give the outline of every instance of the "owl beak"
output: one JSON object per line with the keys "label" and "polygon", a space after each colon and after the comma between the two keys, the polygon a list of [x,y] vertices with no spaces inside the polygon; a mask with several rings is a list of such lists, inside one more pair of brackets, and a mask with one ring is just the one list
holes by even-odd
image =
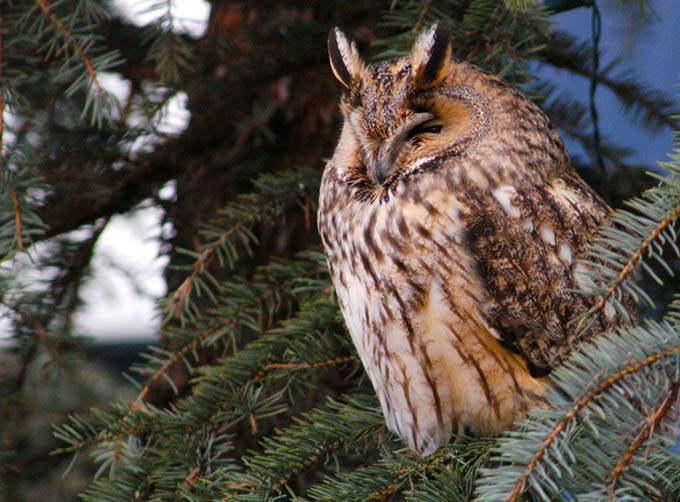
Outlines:
{"label": "owl beak", "polygon": [[378,153],[376,161],[369,167],[369,176],[379,185],[383,185],[391,175],[394,169],[396,157],[400,148],[400,144],[399,137],[394,135],[390,137],[382,139],[378,149]]}
{"label": "owl beak", "polygon": [[398,157],[404,146],[409,132],[415,127],[434,118],[434,114],[424,112],[415,114],[397,128],[392,135],[382,140],[378,150],[377,161],[372,164],[369,168],[369,175],[377,184],[382,185],[387,181],[394,171]]}
{"label": "owl beak", "polygon": [[384,162],[380,162],[374,166],[374,170],[373,177],[378,185],[383,185],[386,180],[388,179],[391,174],[392,168],[393,167],[391,163]]}

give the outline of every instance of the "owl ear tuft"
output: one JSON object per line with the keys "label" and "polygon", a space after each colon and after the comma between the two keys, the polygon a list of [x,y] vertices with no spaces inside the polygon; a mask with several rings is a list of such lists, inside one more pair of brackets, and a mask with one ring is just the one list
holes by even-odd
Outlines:
{"label": "owl ear tuft", "polygon": [[415,43],[411,52],[412,64],[414,81],[417,88],[426,88],[435,86],[448,74],[452,64],[450,40],[450,36],[447,30],[439,24],[435,24],[419,35]]}
{"label": "owl ear tuft", "polygon": [[330,32],[328,40],[328,48],[330,65],[335,76],[345,87],[350,88],[360,75],[363,67],[363,63],[354,42],[349,40],[343,32],[336,27],[333,27]]}

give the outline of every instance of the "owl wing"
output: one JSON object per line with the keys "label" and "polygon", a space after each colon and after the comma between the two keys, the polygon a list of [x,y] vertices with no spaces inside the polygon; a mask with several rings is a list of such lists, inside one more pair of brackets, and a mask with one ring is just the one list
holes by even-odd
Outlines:
{"label": "owl wing", "polygon": [[[576,326],[568,323],[588,309],[595,299],[572,292],[580,288],[578,259],[584,258],[585,249],[597,227],[607,220],[608,207],[574,172],[543,182],[523,181],[486,191],[472,188],[467,194],[470,211],[466,225],[467,242],[475,258],[493,303],[485,309],[490,324],[496,328],[503,343],[526,358],[533,376],[544,376],[560,362],[577,343]],[[603,315],[594,332],[605,330],[609,322]]]}

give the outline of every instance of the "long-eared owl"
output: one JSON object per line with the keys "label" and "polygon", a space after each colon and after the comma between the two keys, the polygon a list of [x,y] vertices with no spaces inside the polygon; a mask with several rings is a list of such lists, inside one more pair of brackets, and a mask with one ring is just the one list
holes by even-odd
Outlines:
{"label": "long-eared owl", "polygon": [[[426,455],[433,452],[454,433],[495,434],[505,430],[530,407],[543,404],[547,374],[580,343],[572,320],[592,306],[595,299],[573,292],[584,286],[584,266],[578,262],[597,227],[608,220],[608,206],[576,175],[559,134],[544,113],[512,85],[472,65],[452,59],[449,35],[437,24],[420,34],[408,56],[367,67],[355,47],[337,27],[329,35],[329,56],[334,75],[348,89],[341,102],[344,124],[335,153],[325,168],[321,186],[318,224],[340,307],[357,351],[379,398],[388,428],[402,437],[410,447]],[[616,322],[614,309],[604,309],[591,332],[605,331]]]}

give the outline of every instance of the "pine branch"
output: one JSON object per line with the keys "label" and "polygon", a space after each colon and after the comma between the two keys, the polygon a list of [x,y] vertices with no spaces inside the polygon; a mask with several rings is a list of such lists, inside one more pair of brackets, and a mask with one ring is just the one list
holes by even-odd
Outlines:
{"label": "pine branch", "polygon": [[146,11],[150,13],[158,11],[162,13],[153,24],[149,27],[145,38],[151,43],[146,57],[153,62],[156,72],[164,82],[175,83],[180,81],[181,71],[190,71],[193,52],[191,44],[187,37],[180,35],[176,32],[176,20],[172,10],[172,2],[165,0],[154,0],[147,7]]}
{"label": "pine branch", "polygon": [[[9,175],[3,171],[2,173],[2,177],[9,191],[14,208],[16,235],[17,249],[20,253],[24,251],[24,242],[22,226],[22,215],[21,206],[16,191],[10,182]],[[0,99],[0,148],[2,144],[2,116],[4,113],[4,100]]]}
{"label": "pine branch", "polygon": [[265,438],[262,453],[244,458],[246,469],[243,473],[234,473],[232,482],[227,487],[225,499],[231,500],[241,494],[280,492],[289,482],[291,478],[300,474],[319,462],[326,460],[335,452],[351,444],[351,449],[361,449],[362,442],[376,443],[381,441],[378,435],[384,431],[384,421],[381,414],[377,411],[377,404],[374,396],[355,395],[348,403],[341,403],[331,400],[324,406],[309,413],[304,413],[298,423],[280,431],[276,436]]}
{"label": "pine branch", "polygon": [[[599,297],[597,303],[584,316],[595,315],[603,311],[607,303],[622,286],[622,284],[630,278],[635,268],[641,261],[643,256],[650,251],[650,247],[661,238],[662,233],[668,231],[670,226],[673,225],[680,215],[680,205],[679,205],[665,216],[650,231],[633,254],[625,263],[616,277],[616,279],[610,283],[605,294]],[[597,248],[593,253],[593,256],[598,256]],[[641,297],[647,299],[647,295],[638,295]],[[640,204],[640,206],[649,206],[646,204]],[[629,205],[633,206],[633,202]]]}
{"label": "pine branch", "polygon": [[[121,441],[135,435],[144,435],[154,431],[153,425],[147,420],[146,425],[141,425],[137,419],[133,425],[127,405],[123,407],[117,405],[118,414],[108,413],[96,408],[91,410],[92,415],[86,418],[76,413],[72,414],[68,417],[68,423],[55,425],[54,430],[55,436],[69,445],[54,450],[51,454],[55,455],[72,454],[76,455],[89,446],[100,444],[110,444],[115,441],[117,450],[124,447]],[[111,424],[123,424],[123,427],[112,427]]]}
{"label": "pine branch", "polygon": [[[477,484],[481,501],[516,501],[529,488],[536,490],[545,501],[548,493],[561,491],[565,487],[574,493],[598,489],[598,478],[592,462],[586,463],[577,459],[585,453],[582,448],[593,448],[602,441],[604,423],[621,420],[614,437],[621,438],[624,430],[634,431],[640,422],[638,415],[628,400],[635,396],[653,403],[645,416],[652,417],[657,427],[661,420],[668,420],[673,396],[677,394],[677,380],[669,380],[675,369],[667,373],[667,363],[672,369],[680,359],[679,324],[649,322],[641,328],[630,328],[624,332],[598,338],[589,349],[572,357],[569,362],[554,372],[552,379],[559,389],[551,393],[552,410],[535,412],[531,420],[524,422],[521,432],[507,434],[496,451],[498,462],[514,462],[500,469],[488,470]],[[595,461],[605,464],[605,471],[599,482],[611,486],[609,474],[617,471],[617,467],[631,461],[628,455],[632,452],[639,454],[639,448],[632,449],[619,442],[618,448],[597,451],[605,455]],[[631,381],[632,376],[641,376],[641,380],[657,381],[658,388],[652,397],[638,395],[636,383]],[[644,440],[653,448],[666,448],[650,431]],[[605,399],[616,403],[606,403],[606,409],[625,411],[608,418],[603,413]],[[580,441],[583,446],[576,451],[575,436],[585,432],[590,439]],[[577,471],[592,483],[575,485],[574,480]],[[579,472],[585,468],[593,470],[591,475]],[[645,462],[644,455],[636,460]],[[664,405],[667,399],[671,399],[671,403]]]}
{"label": "pine branch", "polygon": [[437,453],[426,458],[419,457],[412,453],[400,454],[394,452],[384,451],[379,461],[368,467],[360,467],[347,476],[342,476],[338,479],[327,479],[325,485],[314,490],[315,499],[328,501],[337,500],[337,493],[342,494],[342,499],[349,501],[366,501],[375,502],[388,501],[423,481],[427,475],[441,467],[446,455],[442,453]]}
{"label": "pine branch", "polygon": [[425,457],[401,450],[388,450],[385,446],[380,450],[378,458],[374,461],[364,461],[361,466],[350,472],[337,472],[310,488],[309,494],[313,500],[324,501],[338,500],[357,501],[385,501],[400,497],[409,502],[433,502],[443,500],[458,502],[469,502],[474,500],[473,491],[478,469],[487,459],[487,451],[493,444],[493,440],[461,437],[453,444],[443,447],[432,455]]}
{"label": "pine branch", "polygon": [[[548,11],[554,14],[578,8],[590,6],[592,5],[592,0],[543,0],[542,4],[546,11]],[[505,3],[508,8],[518,12],[534,6],[538,3],[536,0],[505,0]]]}
{"label": "pine branch", "polygon": [[378,54],[377,60],[401,56],[408,52],[417,34],[413,27],[438,22],[444,25],[451,33],[452,47],[456,57],[472,62],[494,72],[519,81],[529,79],[523,64],[537,49],[534,43],[545,28],[545,17],[539,9],[533,8],[516,14],[506,9],[502,0],[474,0],[470,2],[452,0],[444,3],[434,3],[427,8],[417,2],[395,2],[390,10],[385,12],[382,26],[399,30],[399,34],[392,37],[376,41],[375,45],[383,50]]}
{"label": "pine branch", "polygon": [[[237,351],[238,330],[245,328],[256,332],[262,330],[265,326],[263,319],[265,313],[271,319],[281,304],[281,298],[288,289],[287,280],[292,280],[293,284],[298,281],[297,273],[304,274],[298,267],[293,268],[294,272],[272,270],[276,267],[271,265],[263,268],[255,275],[267,279],[261,283],[256,281],[245,283],[241,281],[221,285],[224,294],[231,298],[223,303],[211,318],[202,323],[187,326],[183,329],[167,328],[165,334],[178,348],[173,351],[155,349],[155,355],[145,354],[147,361],[143,366],[137,365],[132,369],[142,375],[151,375],[132,404],[132,409],[142,405],[153,385],[163,378],[168,378],[168,372],[173,366],[181,361],[190,369],[193,365],[186,359],[191,353],[195,361],[199,360],[197,350],[204,347],[214,346],[221,341],[226,345],[233,344],[233,352]],[[262,371],[258,379],[265,375]],[[175,385],[170,381],[171,386]]]}
{"label": "pine branch", "polygon": [[342,357],[335,357],[331,359],[309,363],[273,363],[265,364],[257,374],[249,383],[254,384],[263,379],[270,370],[282,369],[294,371],[304,371],[315,370],[321,368],[326,368],[332,366],[337,366],[344,365],[358,361],[358,356],[354,354],[353,355]]}
{"label": "pine branch", "polygon": [[[35,174],[32,168],[33,159],[30,152],[30,145],[25,143],[9,145],[0,143],[0,223],[0,255],[5,259],[14,258],[17,252],[25,251],[34,242],[41,239],[45,229],[44,224],[37,213],[40,201],[34,194],[46,188],[43,179]],[[16,131],[4,121],[4,107],[2,113],[2,131],[16,137]],[[24,169],[17,169],[17,165],[22,165]]]}
{"label": "pine branch", "polygon": [[[73,416],[70,425],[58,430],[59,437],[71,445],[58,452],[78,451],[93,442],[106,443],[101,455],[102,468],[119,469],[128,461],[123,454],[127,455],[123,440],[130,434],[157,434],[159,426],[165,430],[175,428],[179,434],[184,435],[191,431],[193,427],[208,427],[216,434],[222,434],[222,429],[229,429],[247,416],[253,429],[252,433],[257,434],[257,424],[259,420],[268,419],[281,413],[285,408],[281,408],[282,393],[290,384],[284,387],[273,386],[274,392],[264,390],[272,388],[272,381],[289,380],[292,373],[319,372],[330,367],[355,362],[356,356],[337,357],[330,360],[318,360],[329,352],[329,346],[318,347],[319,333],[310,327],[324,322],[319,319],[320,303],[315,301],[299,318],[287,321],[282,328],[273,330],[268,337],[253,342],[225,361],[221,368],[203,368],[204,375],[195,388],[192,396],[178,403],[177,412],[173,413],[145,405],[120,410],[122,416],[118,418],[96,410],[95,425]],[[262,360],[270,359],[272,354],[290,346],[295,347],[282,361],[305,361],[294,363],[264,363],[259,371],[253,364],[253,356]],[[328,313],[327,320],[337,324],[337,307],[327,304]],[[309,333],[304,340],[296,340],[296,344],[290,344],[291,337],[299,337],[300,332]],[[297,380],[304,381],[308,379],[308,375],[300,374]],[[194,471],[188,470],[182,479],[186,479]],[[382,421],[380,414],[374,409],[372,413]],[[245,380],[248,374],[253,375],[249,382]]]}
{"label": "pine branch", "polygon": [[675,223],[680,216],[680,176],[680,162],[665,164],[670,174],[662,179],[660,185],[645,192],[642,197],[634,199],[626,203],[635,213],[619,209],[612,214],[612,226],[601,230],[597,236],[594,245],[589,252],[583,279],[589,283],[587,294],[600,296],[592,308],[577,319],[583,329],[587,329],[596,314],[602,312],[608,305],[626,318],[629,318],[623,299],[628,295],[638,302],[642,301],[651,306],[653,302],[649,296],[633,279],[636,268],[641,265],[658,283],[663,283],[648,263],[653,260],[672,276],[673,272],[663,257],[664,246],[669,246],[676,256],[680,256],[680,250],[676,244]]}
{"label": "pine branch", "polygon": [[[282,382],[287,388],[294,384],[304,387],[308,384],[310,374],[324,370],[334,365],[326,362],[330,360],[354,363],[356,358],[350,357],[348,343],[337,337],[331,336],[339,326],[337,306],[324,297],[318,297],[311,301],[303,304],[298,315],[285,321],[280,328],[273,328],[240,349],[217,368],[202,368],[203,375],[194,388],[194,398],[201,401],[204,409],[207,403],[212,403],[218,413],[233,400],[228,396],[236,390],[240,393],[253,389],[263,388],[276,390]],[[214,420],[216,411],[210,411],[212,419],[189,411],[196,416],[196,420]],[[329,359],[328,354],[339,354]]]}
{"label": "pine branch", "polygon": [[238,259],[241,246],[250,254],[251,246],[258,240],[252,228],[258,223],[279,218],[290,207],[303,203],[307,196],[301,187],[314,193],[318,192],[318,174],[311,170],[298,170],[277,175],[275,184],[272,175],[265,175],[254,182],[255,188],[253,193],[241,196],[240,200],[231,204],[219,211],[218,216],[214,221],[204,227],[202,234],[210,241],[197,256],[186,279],[171,295],[165,308],[166,314],[165,322],[172,318],[179,318],[192,313],[190,299],[192,292],[199,286],[204,293],[215,299],[212,289],[207,283],[199,281],[200,276],[207,273],[208,267],[215,258],[232,268]]}
{"label": "pine branch", "polygon": [[[141,409],[145,409],[143,403],[151,389],[153,385],[157,383],[162,377],[166,377],[169,370],[173,365],[185,359],[189,353],[195,351],[198,346],[205,341],[206,338],[212,335],[218,328],[217,327],[212,330],[207,330],[197,336],[171,355],[169,358],[163,360],[160,366],[147,381],[142,389],[132,403],[131,410]],[[138,373],[143,374],[147,370],[139,370]],[[178,389],[174,389],[176,393]]]}
{"label": "pine branch", "polygon": [[604,480],[605,487],[608,487],[611,501],[615,500],[616,488],[616,484],[625,469],[629,467],[633,459],[645,442],[650,443],[656,429],[664,418],[669,414],[671,407],[677,404],[680,387],[680,380],[673,382],[669,393],[663,397],[658,405],[650,410],[645,418],[645,421],[639,432],[631,442],[629,447]]}
{"label": "pine branch", "polygon": [[56,28],[73,47],[78,54],[97,89],[99,92],[103,93],[104,91],[98,79],[97,74],[92,63],[86,54],[84,48],[76,42],[73,36],[58,17],[50,11],[53,9],[48,0],[36,0],[36,2],[45,15],[49,17],[50,21]]}
{"label": "pine branch", "polygon": [[[225,311],[216,312],[217,323],[212,327],[198,329],[191,334],[192,338],[176,352],[163,351],[163,357],[149,357],[150,362],[158,366],[146,384],[121,418],[117,419],[97,410],[101,429],[106,423],[105,428],[95,436],[87,436],[86,441],[82,435],[97,429],[76,417],[72,417],[72,422],[84,432],[75,434],[69,428],[58,432],[59,437],[71,445],[67,448],[60,449],[57,453],[76,452],[91,444],[115,440],[111,448],[112,458],[107,458],[106,464],[115,469],[123,460],[118,456],[124,451],[123,442],[131,434],[140,434],[152,432],[146,424],[151,423],[162,423],[160,411],[144,401],[152,385],[166,375],[170,367],[182,359],[189,365],[185,357],[201,345],[207,343],[212,338],[222,339],[233,335],[238,325],[249,318],[251,308],[258,310],[262,308],[264,301],[269,298],[276,300],[280,295],[272,293],[271,288],[281,276],[282,269],[273,274],[269,273],[271,267],[261,275],[270,278],[271,284],[260,288],[261,294],[249,297],[236,303],[236,312],[227,314],[230,320],[228,326],[223,322]],[[315,363],[307,364],[307,369],[314,370],[357,359],[350,357],[345,360],[327,361],[323,364]],[[294,284],[300,284],[299,269],[287,270]],[[252,368],[248,353],[248,348],[244,348],[239,354],[239,359],[246,359],[245,366]],[[247,387],[243,381],[242,396],[252,396],[250,389],[253,385]],[[195,395],[199,400],[205,389],[199,384],[195,390]],[[148,366],[144,368],[136,368],[139,373],[147,373],[151,371]],[[260,372],[252,384],[264,379],[264,372]],[[286,370],[301,371],[302,367],[292,368],[288,365],[282,365]],[[186,404],[194,412],[205,407]],[[231,388],[233,377],[223,381]],[[215,403],[225,406],[225,401],[219,398]],[[318,267],[318,258],[316,262],[310,262],[314,267]],[[270,367],[266,371],[273,371],[276,367]],[[301,293],[308,294],[308,288]],[[278,335],[271,341],[277,341]],[[224,290],[233,289],[228,286]],[[225,377],[221,373],[220,380]],[[212,419],[206,423],[214,423]],[[140,426],[139,418],[143,419]]]}
{"label": "pine branch", "polygon": [[[99,80],[97,73],[113,67],[119,64],[120,60],[116,52],[112,52],[93,57],[88,56],[87,52],[92,43],[92,38],[87,35],[76,37],[71,29],[67,28],[66,23],[56,14],[52,4],[47,0],[35,0],[42,12],[67,43],[60,48],[56,48],[56,38],[49,41],[45,47],[49,58],[54,51],[58,57],[61,52],[68,61],[67,49],[69,45],[82,63],[89,78],[94,87],[88,85],[86,94],[85,105],[82,110],[81,117],[86,116],[91,109],[91,122],[101,128],[104,119],[111,121],[118,113],[119,104],[115,96],[105,90]],[[82,75],[75,78],[64,93],[67,97],[73,95],[84,87],[87,80]],[[38,23],[38,32],[46,31]],[[71,18],[80,21],[77,13]],[[73,28],[76,23],[70,23]]]}

